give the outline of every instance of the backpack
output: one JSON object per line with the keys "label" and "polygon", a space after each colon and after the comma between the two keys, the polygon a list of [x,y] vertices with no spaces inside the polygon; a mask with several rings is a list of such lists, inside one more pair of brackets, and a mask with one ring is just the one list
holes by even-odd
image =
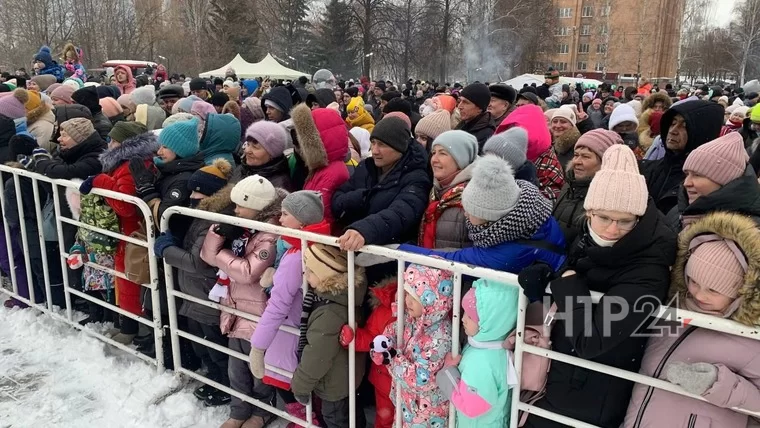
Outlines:
{"label": "backpack", "polygon": [[[119,239],[88,229],[80,227],[77,234],[77,242],[84,247],[86,261],[111,269],[115,269],[115,255]],[[81,195],[81,210],[79,221],[85,224],[98,227],[116,233],[120,232],[119,221],[117,215],[103,197],[99,195]],[[110,273],[85,265],[82,274],[83,286],[85,291],[94,291],[98,290],[109,292],[113,288],[114,278]]]}

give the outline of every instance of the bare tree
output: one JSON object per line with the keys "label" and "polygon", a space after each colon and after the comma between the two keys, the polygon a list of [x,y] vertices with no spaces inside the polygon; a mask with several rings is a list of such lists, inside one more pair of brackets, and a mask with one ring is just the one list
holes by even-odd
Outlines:
{"label": "bare tree", "polygon": [[760,41],[760,0],[745,0],[744,2],[737,4],[734,10],[734,18],[731,24],[731,31],[739,43],[739,49],[742,53],[739,64],[739,82],[742,86],[745,82],[747,66],[754,59],[753,54]]}

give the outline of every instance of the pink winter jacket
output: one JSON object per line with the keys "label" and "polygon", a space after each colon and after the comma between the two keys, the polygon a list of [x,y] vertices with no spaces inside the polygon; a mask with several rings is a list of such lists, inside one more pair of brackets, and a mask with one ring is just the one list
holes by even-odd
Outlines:
{"label": "pink winter jacket", "polygon": [[760,341],[696,327],[675,349],[665,362],[662,361],[669,349],[687,328],[679,327],[677,334],[666,328],[662,330],[665,336],[650,338],[642,362],[640,373],[650,376],[662,365],[658,378],[666,380],[664,367],[668,362],[709,363],[718,366],[718,380],[702,395],[711,403],[703,402],[654,388],[639,384],[635,384],[623,427],[660,428],[694,427],[699,428],[745,428],[748,422],[748,416],[730,410],[731,406],[753,411],[760,411]]}
{"label": "pink winter jacket", "polygon": [[[207,263],[224,271],[230,278],[229,294],[227,299],[222,299],[221,303],[226,306],[234,308],[256,316],[261,316],[266,308],[267,296],[259,281],[262,274],[267,268],[273,266],[275,260],[277,235],[263,232],[258,232],[251,236],[246,246],[245,252],[242,257],[236,257],[232,250],[223,248],[225,239],[213,231],[216,225],[212,225],[205,239],[201,252],[201,259]],[[226,334],[231,338],[249,340],[255,329],[255,323],[232,314],[222,312],[220,318],[220,326],[222,334]]]}

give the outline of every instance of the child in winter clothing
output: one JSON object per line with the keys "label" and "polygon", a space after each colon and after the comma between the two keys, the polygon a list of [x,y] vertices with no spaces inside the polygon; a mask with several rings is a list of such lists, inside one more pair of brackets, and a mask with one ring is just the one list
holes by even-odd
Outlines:
{"label": "child in winter clothing", "polygon": [[[451,349],[451,332],[452,324],[449,314],[452,308],[452,300],[453,288],[452,273],[415,264],[411,264],[404,273],[405,307],[403,341],[398,347],[396,356],[391,359],[388,368],[393,380],[390,396],[391,400],[396,398],[396,391],[401,390],[402,420],[402,427],[445,427],[448,413],[448,401],[437,385],[435,377],[437,373],[444,365],[446,355]],[[393,349],[396,337],[396,321],[386,327],[384,334],[390,341]],[[370,353],[374,364],[382,364],[382,354]]]}
{"label": "child in winter clothing", "polygon": [[[328,428],[344,428],[349,426],[349,395],[356,393],[348,389],[349,380],[347,371],[349,354],[341,345],[339,339],[341,330],[348,320],[348,267],[347,254],[336,248],[320,244],[315,244],[303,250],[307,279],[313,291],[313,302],[306,300],[304,306],[304,315],[308,314],[308,319],[302,319],[301,336],[307,340],[297,369],[292,379],[291,389],[297,400],[302,404],[307,404],[312,392],[322,400],[322,416]],[[366,282],[363,269],[358,266],[355,270],[355,303],[358,307],[363,300],[366,292]],[[355,377],[357,386],[361,381],[365,368],[361,354],[357,355]],[[362,410],[356,413],[356,428],[363,428],[366,424]]]}
{"label": "child in winter clothing", "polygon": [[[254,376],[266,384],[276,386],[285,404],[285,408],[288,414],[305,419],[305,407],[296,401],[290,390],[290,379],[277,373],[265,371],[265,363],[290,372],[295,372],[297,365],[298,336],[278,330],[283,324],[298,329],[303,304],[301,261],[301,239],[283,236],[279,239],[287,241],[290,247],[283,256],[273,278],[274,284],[267,306],[251,339],[250,368]],[[324,209],[319,193],[310,191],[299,191],[290,194],[283,199],[280,224],[286,227],[329,235],[330,227],[324,220]]]}
{"label": "child in winter clothing", "polygon": [[[459,381],[454,387],[450,400],[457,410],[457,428],[486,427],[501,428],[509,425],[511,389],[517,379],[510,353],[505,351],[502,346],[504,340],[516,325],[518,294],[518,288],[483,279],[475,282],[462,299],[463,316],[462,321],[469,343],[464,349],[461,356],[450,360],[452,364],[459,360],[458,367],[461,377]],[[448,372],[439,372],[439,379]],[[484,371],[484,367],[490,368]]]}
{"label": "child in winter clothing", "polygon": [[[749,417],[730,409],[736,407],[755,412],[760,411],[760,380],[757,374],[760,369],[760,341],[703,328],[661,322],[658,336],[650,336],[639,373],[668,381],[681,387],[686,391],[704,397],[707,403],[640,384],[635,384],[623,427],[650,428],[672,426],[708,426],[726,428],[743,428],[748,425]],[[760,231],[752,218],[733,213],[717,212],[706,215],[680,234],[678,254],[672,273],[670,292],[679,308],[732,320],[748,326],[756,326],[760,318],[758,299],[758,279],[760,275]]]}
{"label": "child in winter clothing", "polygon": [[76,47],[71,43],[67,43],[64,48],[63,55],[65,61],[64,64],[66,71],[73,73],[71,77],[78,78],[84,82],[87,80],[85,69],[81,63],[82,57],[82,50]]}
{"label": "child in winter clothing", "polygon": [[54,61],[51,53],[51,49],[47,46],[42,46],[36,55],[35,53],[33,67],[34,65],[35,74],[39,75],[48,74],[52,75],[56,78],[57,82],[63,82],[64,78],[65,69],[55,61]]}
{"label": "child in winter clothing", "polygon": [[[201,259],[208,264],[226,273],[230,281],[221,304],[258,316],[262,315],[265,309],[267,297],[259,282],[260,276],[274,261],[276,235],[227,224],[211,225],[205,238],[201,252]],[[236,184],[230,194],[231,200],[236,204],[235,213],[237,217],[269,223],[274,223],[280,211],[284,192],[277,190],[267,179],[253,174]],[[254,379],[246,362],[230,356],[228,363],[228,372],[231,388],[266,403],[274,404],[274,388]],[[221,332],[229,337],[229,348],[247,355],[251,352],[250,338],[256,326],[254,322],[223,311],[220,317]],[[233,396],[231,403],[230,417],[222,428],[241,428],[245,423],[261,425],[271,417],[269,413]]]}

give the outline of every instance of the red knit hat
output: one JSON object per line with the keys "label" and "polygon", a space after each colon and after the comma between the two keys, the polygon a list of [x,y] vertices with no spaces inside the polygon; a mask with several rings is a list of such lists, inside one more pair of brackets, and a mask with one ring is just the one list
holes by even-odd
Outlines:
{"label": "red knit hat", "polygon": [[744,147],[743,137],[738,132],[731,132],[697,148],[688,155],[683,167],[684,172],[689,171],[697,173],[709,179],[722,186],[742,176],[750,159]]}

